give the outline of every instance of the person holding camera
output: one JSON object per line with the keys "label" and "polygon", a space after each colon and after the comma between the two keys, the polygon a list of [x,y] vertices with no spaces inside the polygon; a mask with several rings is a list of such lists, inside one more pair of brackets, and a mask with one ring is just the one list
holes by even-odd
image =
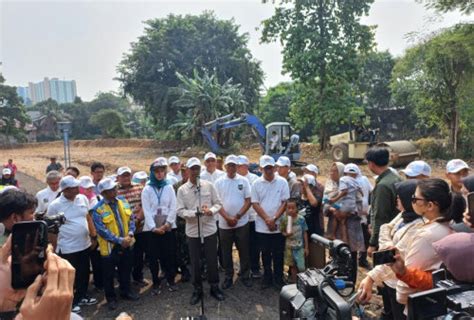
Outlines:
{"label": "person holding camera", "polygon": [[114,310],[118,307],[114,287],[114,279],[115,269],[118,268],[120,288],[120,294],[123,299],[135,301],[139,299],[138,295],[132,292],[130,284],[133,255],[131,249],[135,241],[134,236],[135,224],[132,218],[132,212],[130,206],[126,200],[117,196],[116,183],[110,179],[107,178],[100,181],[97,187],[100,193],[103,197],[93,209],[93,219],[98,235],[98,241],[102,264],[104,286],[106,299],[110,310]]}

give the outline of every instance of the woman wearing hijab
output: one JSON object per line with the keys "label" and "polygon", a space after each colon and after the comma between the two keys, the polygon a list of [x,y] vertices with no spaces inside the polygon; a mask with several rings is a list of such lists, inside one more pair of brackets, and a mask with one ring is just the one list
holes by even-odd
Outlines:
{"label": "woman wearing hijab", "polygon": [[[401,252],[404,252],[412,239],[414,234],[424,222],[421,216],[417,215],[414,211],[411,202],[417,186],[417,180],[408,180],[396,184],[397,200],[397,207],[401,212],[390,222],[381,226],[379,237],[379,250],[395,247]],[[398,280],[395,274],[388,265],[378,265],[368,272],[367,277],[361,282],[359,287],[361,291],[359,299],[364,303],[368,302],[372,296],[372,288],[375,284],[378,287],[385,287],[387,294],[383,304],[388,304],[392,312],[393,319],[407,319],[403,313],[404,306],[396,301],[396,288]]]}
{"label": "woman wearing hijab", "polygon": [[176,198],[173,186],[167,183],[166,177],[168,164],[166,158],[159,157],[150,165],[150,178],[148,183],[143,190],[141,197],[145,220],[143,231],[148,233],[148,250],[147,254],[153,281],[153,294],[157,294],[160,289],[159,268],[159,261],[163,267],[167,282],[168,291],[175,291],[176,259],[176,242],[175,235],[171,230],[176,227]]}

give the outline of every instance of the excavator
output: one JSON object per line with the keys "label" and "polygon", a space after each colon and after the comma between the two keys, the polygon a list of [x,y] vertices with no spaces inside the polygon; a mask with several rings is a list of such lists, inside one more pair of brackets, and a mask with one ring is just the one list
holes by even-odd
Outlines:
{"label": "excavator", "polygon": [[[230,129],[244,125],[248,125],[256,135],[262,150],[262,154],[270,155],[276,160],[281,156],[286,156],[295,164],[301,159],[301,151],[299,143],[299,136],[292,132],[292,128],[288,122],[274,122],[264,125],[257,116],[250,114],[244,113],[237,115],[231,113],[206,123],[201,131],[204,139],[214,154],[224,154],[225,150],[220,145],[217,140],[217,132],[226,129]],[[278,142],[272,147],[272,139],[275,135],[278,136]]]}

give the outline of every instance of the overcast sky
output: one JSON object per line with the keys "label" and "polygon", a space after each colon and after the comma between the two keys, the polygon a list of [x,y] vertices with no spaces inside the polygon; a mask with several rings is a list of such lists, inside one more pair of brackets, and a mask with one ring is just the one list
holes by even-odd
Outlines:
{"label": "overcast sky", "polygon": [[[151,18],[164,17],[170,13],[179,14],[198,14],[205,10],[214,10],[218,17],[224,19],[234,18],[236,23],[241,25],[241,32],[248,32],[250,36],[249,47],[255,58],[261,61],[263,69],[266,75],[265,86],[268,87],[290,78],[281,74],[281,47],[277,44],[259,44],[260,31],[256,30],[262,20],[271,16],[274,9],[273,4],[262,4],[260,0],[222,0],[208,1],[204,0],[186,1],[177,0],[171,1],[47,1],[10,1],[0,0],[0,60],[3,64],[0,68],[9,85],[26,86],[29,81],[38,82],[45,77],[77,80],[78,95],[84,100],[90,100],[100,91],[117,91],[120,85],[112,79],[117,76],[116,67],[120,61],[124,52],[128,51],[131,43],[143,32],[143,21]],[[455,12],[438,16],[413,0],[376,0],[371,9],[369,16],[363,19],[364,23],[378,26],[376,33],[376,40],[379,50],[388,50],[395,55],[400,55],[411,44],[406,35],[412,32],[424,33],[472,19]]]}

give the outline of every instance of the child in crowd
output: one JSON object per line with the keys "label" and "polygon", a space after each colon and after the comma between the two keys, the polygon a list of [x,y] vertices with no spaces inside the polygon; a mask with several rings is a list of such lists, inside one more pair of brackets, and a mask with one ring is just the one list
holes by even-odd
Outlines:
{"label": "child in crowd", "polygon": [[292,198],[287,201],[286,214],[283,218],[280,225],[280,230],[286,238],[285,246],[284,263],[290,267],[290,280],[292,283],[296,282],[296,276],[298,272],[303,272],[305,269],[305,257],[308,256],[309,250],[308,234],[307,233],[308,228],[304,217],[298,214],[297,199]]}

